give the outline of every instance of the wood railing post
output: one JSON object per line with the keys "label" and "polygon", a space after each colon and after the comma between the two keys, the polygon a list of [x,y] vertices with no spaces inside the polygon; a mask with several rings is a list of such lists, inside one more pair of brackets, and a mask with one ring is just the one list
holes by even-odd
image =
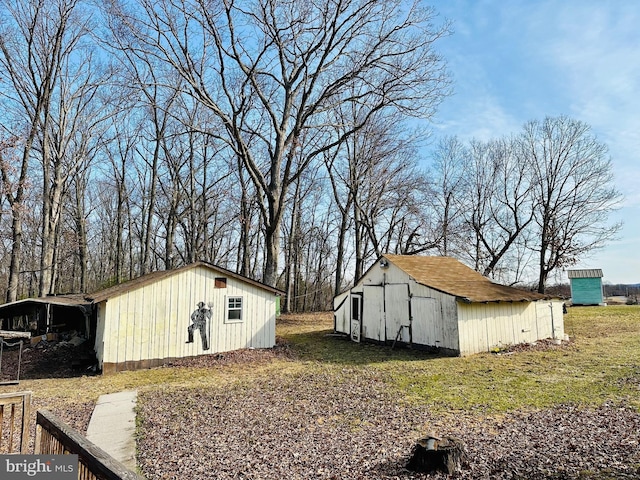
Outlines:
{"label": "wood railing post", "polygon": [[118,461],[88,440],[78,432],[64,423],[60,418],[46,410],[38,410],[36,424],[39,429],[39,435],[40,439],[36,439],[36,454],[59,454],[66,453],[78,455],[79,463],[79,471],[83,473],[79,478],[90,480],[94,479],[107,480],[144,480],[140,476],[130,470]]}
{"label": "wood railing post", "polygon": [[[27,454],[29,446],[29,430],[31,407],[31,391],[0,394],[0,445],[2,442],[2,432],[5,420],[5,407],[8,407],[9,413],[9,429],[7,449],[7,453],[16,453]],[[18,446],[17,451],[14,451],[15,434],[19,431],[18,436]],[[20,409],[19,413],[16,408]]]}

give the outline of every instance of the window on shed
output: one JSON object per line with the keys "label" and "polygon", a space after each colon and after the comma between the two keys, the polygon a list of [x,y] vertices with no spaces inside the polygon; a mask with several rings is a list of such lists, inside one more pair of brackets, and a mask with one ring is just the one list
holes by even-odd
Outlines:
{"label": "window on shed", "polygon": [[226,288],[227,284],[227,279],[223,277],[218,277],[216,278],[215,279],[215,288]]}
{"label": "window on shed", "polygon": [[360,321],[361,319],[361,297],[359,296],[352,296],[351,299],[351,319],[353,320]]}
{"label": "window on shed", "polygon": [[227,317],[226,315],[227,322],[240,322],[243,320],[242,307],[243,301],[242,297],[227,297]]}

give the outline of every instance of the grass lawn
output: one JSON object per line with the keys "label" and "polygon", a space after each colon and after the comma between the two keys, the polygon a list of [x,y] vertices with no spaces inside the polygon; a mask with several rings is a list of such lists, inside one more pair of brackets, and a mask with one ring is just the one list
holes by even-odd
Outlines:
{"label": "grass lawn", "polygon": [[497,354],[489,353],[460,358],[439,356],[416,350],[353,342],[332,333],[332,313],[281,316],[277,323],[278,349],[227,353],[219,363],[212,355],[187,361],[183,365],[98,376],[22,380],[19,386],[0,386],[0,392],[32,390],[35,409],[48,408],[81,431],[86,427],[93,405],[100,395],[136,388],[139,393],[138,463],[149,480],[173,478],[208,479],[215,470],[217,478],[330,478],[343,480],[356,478],[401,479],[427,478],[406,472],[406,455],[415,440],[431,430],[458,434],[466,443],[472,462],[460,479],[495,478],[570,478],[595,480],[637,478],[640,471],[640,312],[638,306],[573,307],[565,317],[565,331],[572,340],[559,346],[540,345]]}
{"label": "grass lawn", "polygon": [[[509,354],[478,354],[463,358],[439,356],[420,351],[367,344],[357,344],[332,335],[333,319],[331,313],[282,316],[277,322],[277,334],[280,340],[290,344],[291,358],[274,357],[264,361],[229,364],[214,368],[198,367],[174,367],[118,373],[114,375],[56,379],[48,378],[21,381],[19,389],[33,391],[38,404],[46,407],[95,401],[101,394],[136,388],[142,390],[181,388],[219,388],[238,383],[250,383],[255,379],[276,376],[296,377],[319,373],[330,374],[335,382],[344,382],[357,375],[374,378],[396,390],[406,402],[427,405],[438,411],[482,411],[486,413],[496,413],[527,408],[544,408],[559,404],[601,405],[607,402],[623,403],[640,411],[640,306],[608,306],[604,307],[573,307],[565,317],[565,332],[571,336],[571,343],[560,348],[543,351],[527,350]],[[0,392],[16,391],[16,386],[3,386]]]}
{"label": "grass lawn", "polygon": [[328,335],[332,329],[331,317],[319,316],[293,317],[282,320],[278,328],[279,335],[293,345],[306,369],[329,368],[339,374],[348,366],[351,374],[356,371],[381,378],[403,395],[407,402],[426,404],[436,411],[482,411],[495,413],[526,408],[544,408],[560,404],[576,404],[595,407],[608,402],[622,403],[640,410],[640,306],[609,306],[605,307],[573,307],[565,317],[565,332],[570,335],[570,343],[560,348],[543,351],[532,349],[509,354],[478,354],[463,358],[434,356],[423,352],[339,341]]}

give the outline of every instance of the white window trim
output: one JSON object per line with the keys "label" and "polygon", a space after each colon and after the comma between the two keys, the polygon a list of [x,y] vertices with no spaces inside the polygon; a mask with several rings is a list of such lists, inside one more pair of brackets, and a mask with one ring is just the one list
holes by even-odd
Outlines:
{"label": "white window trim", "polygon": [[[244,322],[244,300],[243,296],[235,295],[231,296],[225,296],[225,323],[240,323]],[[229,307],[229,303],[231,299],[240,299],[240,319],[229,319],[229,313],[231,309]],[[234,308],[233,310],[239,310]]]}

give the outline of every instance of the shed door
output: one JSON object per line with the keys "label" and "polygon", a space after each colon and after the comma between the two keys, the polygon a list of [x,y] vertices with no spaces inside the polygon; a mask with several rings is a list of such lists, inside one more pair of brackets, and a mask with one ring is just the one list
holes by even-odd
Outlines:
{"label": "shed door", "polygon": [[397,337],[398,341],[409,343],[411,341],[410,332],[409,297],[409,288],[407,284],[391,284],[385,286],[386,326],[386,340],[394,341]]}
{"label": "shed door", "polygon": [[377,286],[365,285],[363,288],[363,304],[362,327],[362,334],[365,338],[378,341],[384,341],[384,301],[383,294],[384,290],[382,286]]}
{"label": "shed door", "polygon": [[444,342],[444,330],[441,316],[437,315],[437,301],[433,298],[413,296],[411,300],[412,314],[413,318],[412,327],[412,340],[415,344],[438,347],[443,346]]}

